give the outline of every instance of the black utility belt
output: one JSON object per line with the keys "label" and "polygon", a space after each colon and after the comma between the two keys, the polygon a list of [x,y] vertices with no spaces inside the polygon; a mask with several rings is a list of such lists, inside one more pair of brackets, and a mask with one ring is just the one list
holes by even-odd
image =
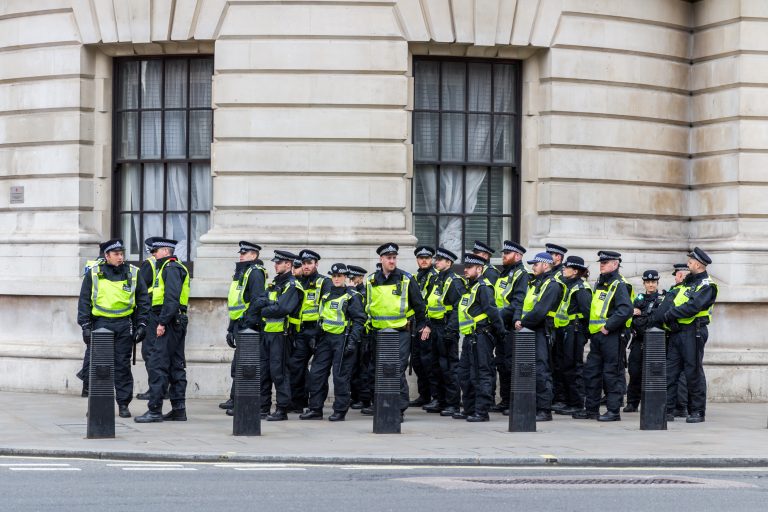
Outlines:
{"label": "black utility belt", "polygon": [[[162,312],[163,306],[154,306],[150,309],[152,313],[158,314]],[[187,310],[186,308],[182,308],[177,311],[177,315],[185,316],[187,314]]]}
{"label": "black utility belt", "polygon": [[307,321],[301,323],[301,328],[302,330],[306,329],[310,329],[318,327],[319,323],[319,321]]}

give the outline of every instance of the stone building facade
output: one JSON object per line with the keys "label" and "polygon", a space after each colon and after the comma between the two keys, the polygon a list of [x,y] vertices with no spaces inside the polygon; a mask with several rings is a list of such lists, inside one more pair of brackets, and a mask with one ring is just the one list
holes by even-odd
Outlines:
{"label": "stone building facade", "polygon": [[[415,134],[419,107],[417,62],[512,63],[519,79],[514,120],[514,159],[503,182],[508,219],[486,230],[498,239],[505,229],[533,251],[552,240],[589,259],[601,247],[624,253],[624,273],[638,285],[641,270],[654,267],[666,275],[661,285],[670,285],[669,269],[694,245],[704,247],[716,261],[710,268],[721,289],[706,357],[711,396],[721,399],[751,400],[768,398],[766,280],[760,264],[768,242],[768,174],[768,2],[761,0],[310,0],[0,0],[0,345],[0,389],[71,391],[83,347],[74,318],[83,262],[95,256],[95,244],[111,235],[128,235],[133,208],[121,206],[127,185],[117,183],[121,147],[144,143],[125,139],[126,125],[171,132],[172,119],[213,118],[210,156],[183,164],[212,188],[186,205],[186,232],[195,231],[194,272],[188,357],[191,396],[222,395],[228,386],[224,299],[238,240],[260,242],[267,258],[273,248],[314,248],[323,255],[322,271],[334,260],[373,266],[378,243],[393,240],[408,248],[417,244]],[[160,124],[133,121],[121,63],[159,57],[186,57],[188,70],[197,56],[212,56],[210,102],[195,112],[194,74],[189,70],[184,108],[174,114],[167,78],[160,111],[140,114]],[[468,111],[437,116],[489,117]],[[187,145],[194,126],[186,124]],[[487,186],[488,205],[495,186]]]}

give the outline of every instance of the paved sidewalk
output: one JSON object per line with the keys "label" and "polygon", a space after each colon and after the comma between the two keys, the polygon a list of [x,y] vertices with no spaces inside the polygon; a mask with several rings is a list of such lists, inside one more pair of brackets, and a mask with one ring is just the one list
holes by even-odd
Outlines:
{"label": "paved sidewalk", "polygon": [[[214,400],[191,400],[187,403],[189,421],[139,425],[131,419],[116,418],[116,439],[85,440],[87,399],[65,395],[0,392],[0,455],[40,455],[165,460],[265,462],[419,464],[505,465],[696,466],[768,466],[768,404],[710,404],[706,423],[687,424],[681,419],[669,424],[668,431],[639,431],[639,414],[622,413],[622,422],[602,423],[555,415],[554,422],[539,424],[537,433],[508,433],[506,417],[494,413],[488,423],[471,424],[409,408],[401,435],[372,435],[372,418],[350,410],[346,422],[302,421],[293,413],[286,422],[262,422],[262,437],[232,437],[232,418],[225,415]],[[134,416],[145,412],[146,402],[135,401],[130,405]]]}

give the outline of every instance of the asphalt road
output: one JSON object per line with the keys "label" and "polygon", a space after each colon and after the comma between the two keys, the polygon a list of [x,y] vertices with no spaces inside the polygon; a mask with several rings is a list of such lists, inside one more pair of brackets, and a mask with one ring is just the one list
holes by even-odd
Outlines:
{"label": "asphalt road", "polygon": [[214,510],[241,511],[265,510],[313,512],[351,510],[358,512],[377,511],[535,511],[625,510],[630,511],[766,511],[768,496],[768,468],[709,469],[585,468],[518,468],[387,466],[322,466],[274,464],[186,463],[68,459],[0,458],[0,510],[4,511],[183,511]]}

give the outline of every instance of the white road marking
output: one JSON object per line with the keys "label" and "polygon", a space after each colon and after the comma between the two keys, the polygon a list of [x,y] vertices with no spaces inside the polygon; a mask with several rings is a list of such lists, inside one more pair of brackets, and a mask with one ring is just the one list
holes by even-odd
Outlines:
{"label": "white road marking", "polygon": [[177,467],[149,466],[127,466],[120,469],[127,471],[196,471],[198,470],[195,468]]}
{"label": "white road marking", "polygon": [[67,467],[9,467],[8,469],[12,471],[81,471],[81,468]]}
{"label": "white road marking", "polygon": [[307,468],[295,467],[235,467],[231,469],[238,471],[305,471]]}

